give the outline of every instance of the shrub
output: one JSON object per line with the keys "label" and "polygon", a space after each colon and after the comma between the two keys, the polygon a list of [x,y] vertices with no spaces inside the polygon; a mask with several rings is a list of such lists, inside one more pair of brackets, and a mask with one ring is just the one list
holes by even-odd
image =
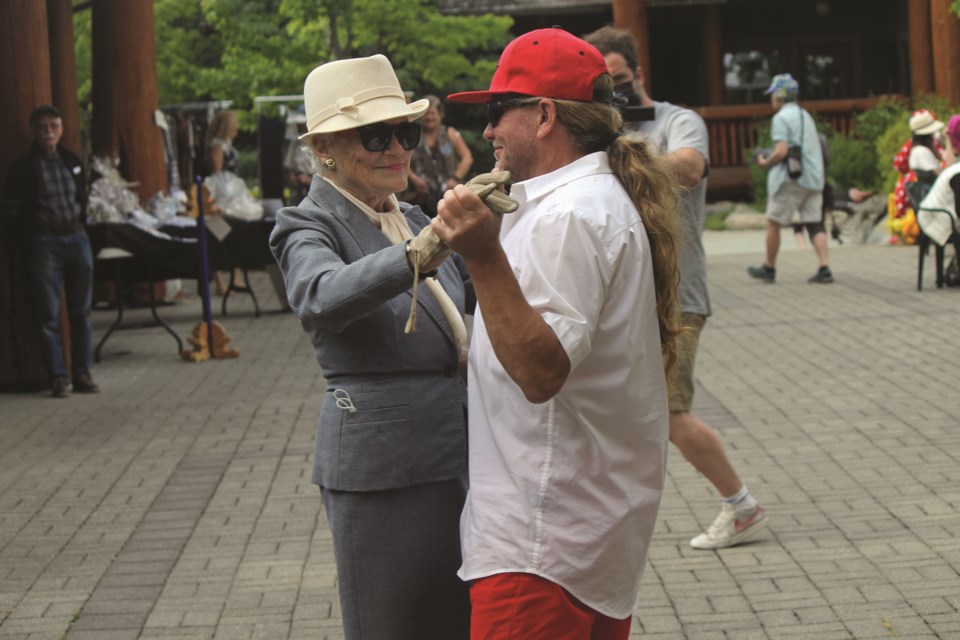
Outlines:
{"label": "shrub", "polygon": [[872,143],[879,139],[894,123],[907,121],[905,115],[910,110],[909,102],[906,98],[899,96],[882,96],[876,105],[856,116],[855,121],[854,134],[856,138]]}
{"label": "shrub", "polygon": [[831,164],[827,169],[828,179],[832,184],[842,188],[856,187],[861,189],[874,190],[879,187],[881,174],[878,170],[877,163],[877,155],[873,145],[863,140],[840,135],[834,135],[828,139],[828,145],[831,157]]}

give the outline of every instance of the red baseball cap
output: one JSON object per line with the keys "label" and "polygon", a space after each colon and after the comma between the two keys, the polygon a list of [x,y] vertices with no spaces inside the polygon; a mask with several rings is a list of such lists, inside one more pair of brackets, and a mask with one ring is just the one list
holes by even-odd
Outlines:
{"label": "red baseball cap", "polygon": [[456,93],[448,96],[448,100],[475,104],[489,102],[498,95],[513,94],[582,101],[592,101],[594,97],[593,83],[602,74],[607,73],[607,67],[603,56],[594,46],[562,29],[555,27],[531,31],[511,41],[503,51],[488,90]]}

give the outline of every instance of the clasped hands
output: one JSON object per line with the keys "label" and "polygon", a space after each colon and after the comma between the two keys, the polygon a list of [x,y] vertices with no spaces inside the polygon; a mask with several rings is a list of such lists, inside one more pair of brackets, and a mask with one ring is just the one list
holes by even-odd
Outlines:
{"label": "clasped hands", "polygon": [[427,273],[436,270],[454,250],[467,257],[482,251],[492,242],[498,242],[501,214],[515,211],[519,204],[499,189],[510,180],[510,171],[496,171],[478,175],[465,184],[446,191],[438,206],[438,216],[410,242],[408,250],[420,273]]}

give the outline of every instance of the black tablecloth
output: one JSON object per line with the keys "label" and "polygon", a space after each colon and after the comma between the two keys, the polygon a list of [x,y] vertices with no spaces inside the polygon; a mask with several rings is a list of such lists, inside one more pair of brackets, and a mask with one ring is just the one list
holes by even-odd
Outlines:
{"label": "black tablecloth", "polygon": [[[104,223],[87,226],[95,259],[103,248],[119,248],[133,254],[132,264],[124,268],[129,277],[142,276],[149,279],[198,278],[200,273],[200,247],[197,227],[184,227],[162,226],[158,235],[136,225],[125,223]],[[209,270],[220,270],[261,268],[275,261],[269,250],[268,241],[275,222],[272,217],[254,221],[248,221],[227,217],[231,230],[221,243],[208,230],[207,241]],[[104,267],[110,260],[97,260],[97,268]]]}

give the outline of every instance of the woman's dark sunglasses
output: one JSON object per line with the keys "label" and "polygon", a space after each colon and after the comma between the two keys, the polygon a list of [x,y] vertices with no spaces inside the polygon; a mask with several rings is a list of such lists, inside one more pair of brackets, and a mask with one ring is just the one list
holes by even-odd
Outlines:
{"label": "woman's dark sunglasses", "polygon": [[372,152],[381,152],[387,149],[395,136],[403,149],[408,151],[416,148],[419,143],[421,135],[421,124],[414,122],[406,122],[396,125],[391,125],[384,123],[377,123],[357,128],[363,148]]}
{"label": "woman's dark sunglasses", "polygon": [[531,106],[539,102],[539,98],[534,98],[528,97],[526,98],[515,98],[496,101],[491,101],[487,106],[487,115],[489,123],[493,128],[497,127],[504,114],[508,111],[517,108],[527,106]]}

